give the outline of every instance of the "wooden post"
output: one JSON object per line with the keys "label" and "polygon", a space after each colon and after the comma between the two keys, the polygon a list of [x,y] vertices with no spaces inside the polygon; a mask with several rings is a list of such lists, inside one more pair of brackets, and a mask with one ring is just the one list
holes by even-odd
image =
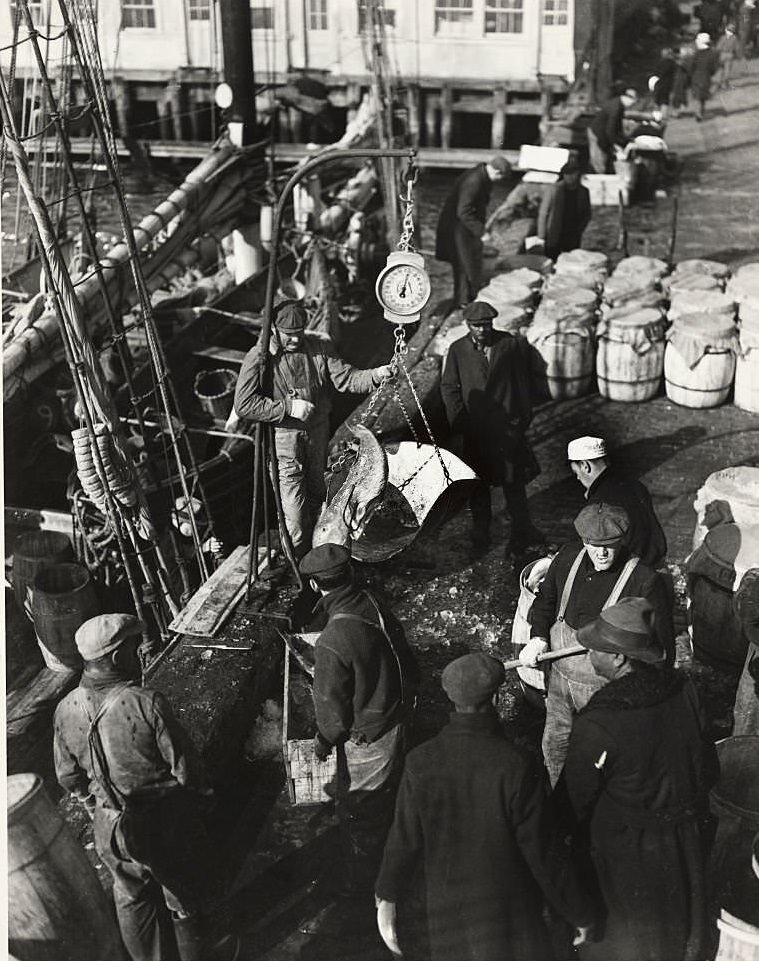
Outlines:
{"label": "wooden post", "polygon": [[546,121],[550,120],[553,103],[553,92],[548,88],[542,86],[540,95],[541,109],[541,118]]}
{"label": "wooden post", "polygon": [[198,113],[202,106],[206,105],[206,101],[199,96],[200,92],[195,85],[187,90],[189,116],[190,134],[193,141],[200,141],[199,119]]}
{"label": "wooden post", "polygon": [[497,151],[503,148],[506,129],[506,107],[507,93],[505,87],[499,87],[494,90],[493,97],[493,112],[491,122],[491,147]]}
{"label": "wooden post", "polygon": [[170,139],[171,122],[170,111],[170,94],[168,90],[157,99],[157,108],[160,132],[160,136],[162,140],[167,141]]}
{"label": "wooden post", "polygon": [[120,78],[113,78],[111,86],[115,102],[119,136],[123,138],[129,135],[130,123],[130,96],[129,89],[125,81]]}
{"label": "wooden post", "polygon": [[362,99],[361,86],[357,83],[348,83],[346,87],[347,119],[348,123],[352,122],[355,118],[357,111]]}
{"label": "wooden post", "polygon": [[445,149],[450,149],[451,145],[452,119],[452,109],[453,99],[451,86],[448,84],[443,84],[441,91],[441,146]]}
{"label": "wooden post", "polygon": [[177,79],[168,84],[167,93],[171,107],[171,116],[174,139],[179,142],[183,139],[182,122],[182,89],[181,84]]}
{"label": "wooden post", "polygon": [[423,95],[423,115],[422,119],[425,132],[426,146],[436,146],[435,130],[436,126],[435,121],[435,113],[440,99],[428,92]]}
{"label": "wooden post", "polygon": [[419,89],[418,85],[408,85],[406,92],[408,123],[408,132],[413,146],[418,148],[420,139],[419,96]]}

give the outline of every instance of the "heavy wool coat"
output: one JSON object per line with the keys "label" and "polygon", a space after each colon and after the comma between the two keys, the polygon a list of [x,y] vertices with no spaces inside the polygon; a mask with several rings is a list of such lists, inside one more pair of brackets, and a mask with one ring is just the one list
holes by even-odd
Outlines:
{"label": "heavy wool coat", "polygon": [[564,222],[567,194],[571,189],[561,180],[554,184],[544,193],[539,213],[537,232],[544,242],[546,250],[557,250],[561,240],[568,237],[573,241],[566,249],[572,249],[579,247],[583,233],[591,218],[591,207],[590,194],[587,188],[581,185],[576,186],[577,214],[576,222],[568,226]]}
{"label": "heavy wool coat", "polygon": [[667,549],[666,536],[655,514],[650,493],[640,481],[625,476],[613,467],[607,467],[595,480],[587,490],[586,497],[588,503],[604,503],[621,507],[627,512],[630,520],[630,529],[627,536],[627,545],[631,553],[636,554],[648,567],[655,568],[664,560]]}
{"label": "heavy wool coat", "polygon": [[565,857],[566,846],[558,844],[547,816],[545,781],[535,762],[505,737],[494,714],[455,714],[441,733],[408,754],[376,891],[380,898],[396,902],[406,893],[414,868],[423,862],[427,892],[427,908],[433,961],[507,961],[511,959],[543,961],[552,957],[542,915],[544,898],[574,926],[589,921],[591,904]]}
{"label": "heavy wool coat", "polygon": [[482,479],[494,484],[519,480],[528,481],[539,474],[539,468],[524,435],[532,417],[532,380],[530,348],[523,336],[494,330],[490,357],[467,335],[452,344],[446,358],[441,379],[441,393],[451,432],[464,435],[464,459]]}
{"label": "heavy wool coat", "polygon": [[718,778],[718,764],[713,743],[704,737],[702,714],[691,681],[673,670],[647,667],[612,681],[594,695],[575,720],[558,794],[567,792],[576,824],[577,837],[588,846],[603,905],[602,939],[581,949],[582,961],[671,961],[676,958],[688,961],[704,957],[707,910],[705,867],[709,824],[708,791]]}
{"label": "heavy wool coat", "polygon": [[[482,163],[461,174],[444,203],[438,222],[436,240],[436,258],[453,264],[463,253],[467,261],[465,265],[467,275],[478,276],[481,264],[482,250],[481,238],[484,232],[487,207],[491,195],[492,183],[486,171],[486,165]],[[456,245],[457,231],[465,242]]]}

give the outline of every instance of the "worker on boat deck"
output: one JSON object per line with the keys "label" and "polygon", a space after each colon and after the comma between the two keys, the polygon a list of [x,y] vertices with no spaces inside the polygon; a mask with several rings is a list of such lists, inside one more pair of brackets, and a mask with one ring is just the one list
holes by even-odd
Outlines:
{"label": "worker on boat deck", "polygon": [[[56,775],[62,788],[80,798],[92,815],[96,851],[113,876],[113,893],[122,939],[132,961],[159,961],[167,956],[166,938],[173,934],[180,961],[210,961],[237,957],[239,939],[229,936],[214,945],[209,942],[204,915],[213,894],[211,881],[214,857],[203,819],[211,793],[187,736],[162,693],[140,686],[141,669],[138,653],[143,623],[130,614],[114,613],[89,618],[75,633],[76,645],[85,663],[79,686],[59,703],[54,718],[54,755]],[[168,909],[173,926],[166,932],[161,928]]]}
{"label": "worker on boat deck", "polygon": [[[407,896],[418,867],[423,864],[431,954],[434,961],[504,961],[510,959],[545,961],[554,957],[543,914],[546,901],[572,925],[588,927],[594,906],[579,884],[549,816],[544,775],[537,763],[505,736],[493,705],[506,676],[502,662],[480,651],[453,660],[442,672],[442,687],[456,708],[442,732],[410,752],[405,764],[393,822],[376,885],[378,926],[387,946],[396,957],[402,954],[396,928],[396,904]],[[579,943],[588,933],[579,931],[574,943]]]}
{"label": "worker on boat deck", "polygon": [[526,485],[541,470],[524,435],[532,418],[532,379],[529,347],[522,335],[493,330],[493,319],[499,313],[488,303],[476,300],[464,310],[469,333],[451,345],[445,360],[441,381],[441,393],[451,433],[463,436],[464,459],[482,480],[469,500],[473,524],[472,547],[476,555],[484,552],[490,545],[491,507],[490,485],[502,485],[507,511],[511,521],[511,532],[506,554],[520,554],[531,544],[543,544],[543,535],[531,524],[527,502]]}
{"label": "worker on boat deck", "polygon": [[590,192],[580,182],[581,173],[579,163],[575,160],[571,160],[562,167],[557,182],[549,186],[543,196],[538,217],[537,235],[543,243],[545,255],[555,261],[562,252],[567,252],[580,247],[583,233],[591,218]]}
{"label": "worker on boat deck", "polygon": [[300,570],[321,598],[318,606],[327,619],[315,645],[314,694],[317,729],[314,745],[315,756],[323,762],[335,750],[337,763],[336,806],[343,848],[344,874],[340,879],[331,865],[331,878],[341,895],[370,898],[391,817],[405,749],[405,735],[411,718],[419,676],[416,660],[407,642],[402,625],[384,605],[357,583],[349,552],[344,546],[325,544],[312,549],[300,562]]}
{"label": "worker on boat deck", "polygon": [[[640,596],[649,599],[656,612],[656,631],[671,658],[674,651],[673,629],[666,589],[659,575],[628,550],[626,539],[630,526],[629,516],[621,507],[596,502],[583,508],[573,523],[582,543],[565,544],[552,561],[530,609],[531,637],[518,656],[525,666],[536,667],[536,657],[550,650],[557,651],[577,645],[577,631],[624,596]],[[594,670],[586,653],[558,659],[551,663],[547,684],[546,717],[542,743],[544,760],[552,786],[556,783],[563,766],[574,718],[605,681]]]}
{"label": "worker on boat deck", "polygon": [[558,806],[567,798],[573,815],[576,861],[589,887],[595,881],[600,907],[596,939],[579,947],[581,961],[663,961],[708,958],[706,858],[711,831],[707,791],[716,783],[719,769],[714,743],[704,734],[704,717],[690,678],[665,665],[665,654],[652,623],[654,612],[647,599],[630,596],[607,609],[578,632],[578,640],[588,648],[591,664],[605,683],[575,719],[561,781],[554,796]]}
{"label": "worker on boat deck", "polygon": [[444,203],[437,226],[436,245],[436,258],[452,264],[454,284],[453,300],[455,306],[464,306],[474,300],[481,285],[483,246],[490,239],[485,229],[486,213],[493,183],[506,179],[511,171],[511,165],[503,156],[495,156],[490,162],[478,164],[459,176]]}
{"label": "worker on boat deck", "polygon": [[567,456],[571,471],[585,490],[585,499],[590,503],[602,502],[624,508],[630,523],[626,542],[630,553],[637,555],[643,563],[652,568],[656,568],[663,562],[667,549],[666,536],[654,511],[650,493],[643,483],[625,475],[611,464],[605,439],[599,437],[583,436],[570,441],[567,448]]}
{"label": "worker on boat deck", "polygon": [[242,418],[275,425],[275,447],[279,470],[279,483],[286,526],[292,540],[297,560],[310,549],[313,528],[326,494],[324,478],[330,432],[331,387],[343,392],[367,394],[392,372],[389,364],[366,370],[354,368],[338,356],[331,341],[318,334],[306,331],[307,315],[304,306],[294,301],[285,301],[276,307],[270,344],[270,356],[265,383],[261,378],[261,350],[258,344],[245,356],[236,387],[234,410]]}

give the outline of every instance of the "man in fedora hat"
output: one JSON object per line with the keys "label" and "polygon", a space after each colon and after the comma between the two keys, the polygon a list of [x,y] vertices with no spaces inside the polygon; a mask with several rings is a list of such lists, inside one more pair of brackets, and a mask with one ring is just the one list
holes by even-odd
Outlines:
{"label": "man in fedora hat", "polygon": [[582,486],[588,503],[605,503],[623,508],[628,515],[630,526],[627,536],[627,545],[631,553],[637,555],[648,567],[657,568],[663,562],[667,549],[666,537],[654,510],[650,493],[642,483],[615,468],[611,461],[606,441],[601,437],[586,435],[572,439],[567,446],[567,457],[571,471]]}
{"label": "man in fedora hat", "polygon": [[341,545],[324,544],[310,550],[300,562],[300,570],[321,598],[317,607],[326,621],[316,641],[313,696],[318,730],[313,744],[316,757],[323,761],[335,751],[337,759],[336,809],[343,847],[344,875],[340,880],[332,864],[331,872],[341,894],[370,895],[390,822],[405,748],[405,737],[413,709],[419,677],[418,668],[401,624],[384,604],[357,582],[349,551]]}
{"label": "man in fedora hat", "polygon": [[[553,957],[543,917],[546,901],[571,924],[579,928],[590,924],[591,905],[557,841],[548,815],[544,777],[532,758],[506,738],[493,705],[496,694],[506,677],[502,662],[480,651],[456,659],[443,670],[441,687],[456,708],[443,732],[408,753],[395,812],[376,886],[379,929],[388,947],[396,956],[402,953],[395,924],[397,903],[409,892],[417,867],[424,865],[431,953],[433,961],[503,961],[510,958],[540,961]],[[577,943],[587,935],[578,931]]]}
{"label": "man in fedora hat", "polygon": [[485,224],[487,208],[493,183],[506,179],[511,174],[511,166],[504,156],[498,155],[486,163],[480,163],[459,176],[443,205],[437,227],[435,256],[440,260],[452,263],[454,285],[453,298],[454,306],[464,306],[473,301],[481,285],[483,245],[487,238]]}
{"label": "man in fedora hat", "polygon": [[497,315],[496,309],[484,301],[474,301],[463,311],[469,333],[452,343],[446,357],[441,378],[441,393],[451,434],[462,436],[464,459],[482,480],[470,498],[472,521],[472,548],[477,555],[489,548],[491,519],[491,485],[501,485],[511,528],[507,554],[521,554],[530,544],[543,544],[544,536],[531,523],[525,485],[538,474],[540,469],[525,435],[532,418],[533,389],[529,346],[522,335],[493,329],[493,320]]}
{"label": "man in fedora hat", "polygon": [[665,665],[665,653],[653,627],[654,608],[646,598],[629,596],[620,600],[578,631],[578,640],[589,649],[591,665],[605,683],[576,717],[557,798],[568,796],[575,825],[575,836],[580,856],[595,877],[601,909],[596,942],[580,947],[582,961],[670,961],[675,958],[695,960],[707,956],[706,933],[707,911],[705,860],[708,820],[708,789],[717,781],[718,767],[713,743],[704,735],[703,718],[694,687],[686,676]]}
{"label": "man in fedora hat", "polygon": [[167,939],[160,922],[169,910],[179,961],[210,961],[236,958],[239,947],[238,938],[228,937],[214,945],[209,942],[204,918],[212,895],[209,876],[214,860],[203,817],[211,793],[191,744],[162,693],[140,686],[141,669],[138,651],[144,624],[129,613],[102,614],[88,620],[76,631],[75,642],[85,664],[79,686],[62,700],[56,709],[54,723],[54,758],[57,778],[62,788],[80,798],[92,815],[96,851],[113,876],[113,893],[122,939],[132,961],[162,961]]}
{"label": "man in fedora hat", "polygon": [[292,540],[296,558],[300,559],[310,548],[314,524],[326,495],[324,476],[330,432],[331,389],[365,395],[393,374],[391,364],[361,371],[338,357],[331,340],[315,332],[306,331],[307,315],[303,305],[296,301],[284,301],[275,308],[266,377],[262,382],[260,343],[253,347],[244,359],[235,391],[234,410],[240,418],[275,425],[275,447],[279,470],[279,483],[286,526]]}
{"label": "man in fedora hat", "polygon": [[[520,653],[520,659],[525,666],[535,666],[537,656],[549,650],[559,651],[578,644],[578,631],[605,609],[626,596],[642,596],[649,599],[657,612],[657,628],[668,649],[675,647],[666,590],[660,576],[628,551],[625,540],[630,526],[628,515],[622,508],[598,502],[583,508],[575,519],[574,526],[582,542],[564,545],[552,561],[530,609],[531,637]],[[574,716],[605,682],[593,669],[588,654],[580,654],[553,661],[548,675],[545,725],[542,744],[544,759],[553,786],[556,782],[563,766]]]}

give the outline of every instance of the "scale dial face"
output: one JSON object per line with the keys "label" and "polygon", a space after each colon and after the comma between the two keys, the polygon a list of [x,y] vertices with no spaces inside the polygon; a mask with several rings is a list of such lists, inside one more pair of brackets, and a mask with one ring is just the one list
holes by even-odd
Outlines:
{"label": "scale dial face", "polygon": [[423,267],[401,262],[386,267],[380,275],[377,282],[377,297],[385,310],[400,316],[405,316],[419,313],[428,301],[431,293],[430,279]]}

